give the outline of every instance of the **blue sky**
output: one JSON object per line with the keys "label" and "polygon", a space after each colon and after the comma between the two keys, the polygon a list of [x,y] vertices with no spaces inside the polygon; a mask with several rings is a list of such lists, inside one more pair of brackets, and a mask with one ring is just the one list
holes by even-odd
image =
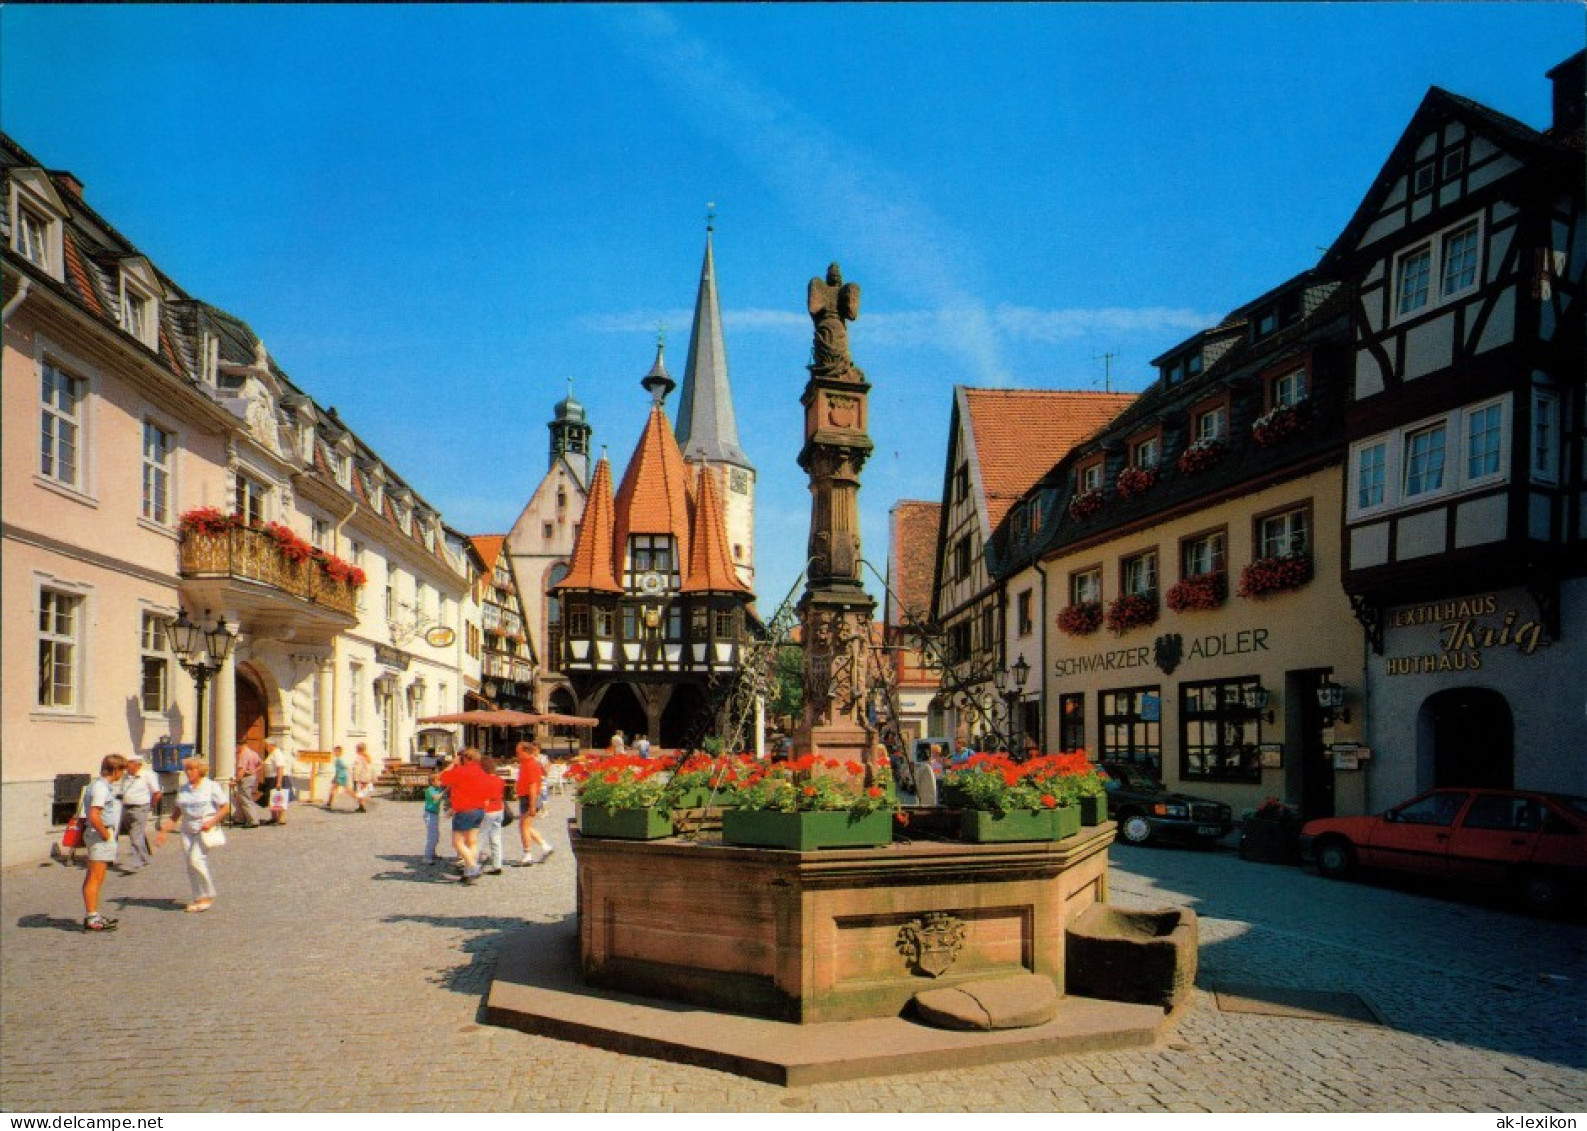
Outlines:
{"label": "blue sky", "polygon": [[717,203],[716,256],[741,439],[759,474],[758,591],[768,614],[794,582],[808,521],[808,487],[795,463],[810,339],[804,284],[835,258],[864,291],[850,346],[872,382],[874,453],[860,492],[867,556],[883,561],[888,508],[899,499],[939,497],[953,385],[1062,388],[1144,388],[1151,358],[1312,263],[1345,223],[1430,84],[1474,98],[1541,129],[1550,117],[1546,71],[1585,43],[1580,4],[1367,4],[639,6],[6,6],[0,9],[0,125],[46,166],[74,171],[94,206],[186,290],[248,320],[295,382],[351,425],[458,529],[505,532],[546,468],[547,421],[570,376],[619,472],[640,433],[657,324],[667,326],[670,368],[681,378],[709,202]]}

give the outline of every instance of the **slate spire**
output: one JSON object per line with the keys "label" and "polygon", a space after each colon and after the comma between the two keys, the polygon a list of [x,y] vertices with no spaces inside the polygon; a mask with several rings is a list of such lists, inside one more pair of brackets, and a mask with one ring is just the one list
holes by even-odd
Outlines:
{"label": "slate spire", "polygon": [[740,447],[731,393],[715,273],[712,240],[713,225],[708,221],[707,238],[676,425],[676,438],[686,460],[696,462],[728,463],[748,469],[753,468]]}

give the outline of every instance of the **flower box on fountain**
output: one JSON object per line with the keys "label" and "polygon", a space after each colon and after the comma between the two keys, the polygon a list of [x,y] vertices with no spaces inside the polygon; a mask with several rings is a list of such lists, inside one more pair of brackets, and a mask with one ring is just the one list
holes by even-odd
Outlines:
{"label": "flower box on fountain", "polygon": [[882,767],[809,755],[787,762],[767,765],[755,764],[726,784],[731,806],[723,811],[723,839],[727,844],[807,851],[830,847],[874,847],[891,843],[894,804],[890,797],[888,771]]}
{"label": "flower box on fountain", "polygon": [[[1078,833],[1082,825],[1082,798],[1102,798],[1102,782],[1083,750],[1066,754],[1038,756],[1019,763],[1004,754],[974,754],[965,765],[944,774],[943,787],[951,791],[963,808],[962,831],[965,840],[979,842],[1035,840],[1059,840]],[[1087,824],[1101,823],[1100,811],[1096,801],[1086,801]]]}

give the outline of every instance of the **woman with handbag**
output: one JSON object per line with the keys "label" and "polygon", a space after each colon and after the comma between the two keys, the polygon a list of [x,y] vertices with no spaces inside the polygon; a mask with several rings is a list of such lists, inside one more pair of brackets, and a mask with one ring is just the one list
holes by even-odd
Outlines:
{"label": "woman with handbag", "polygon": [[161,824],[154,845],[163,848],[168,832],[180,825],[194,900],[184,908],[189,912],[205,912],[212,906],[216,893],[209,866],[208,855],[210,849],[225,844],[224,833],[219,826],[230,812],[229,800],[225,789],[208,778],[208,763],[201,758],[189,757],[181,763],[185,779],[178,792],[176,805],[178,813],[167,817]]}

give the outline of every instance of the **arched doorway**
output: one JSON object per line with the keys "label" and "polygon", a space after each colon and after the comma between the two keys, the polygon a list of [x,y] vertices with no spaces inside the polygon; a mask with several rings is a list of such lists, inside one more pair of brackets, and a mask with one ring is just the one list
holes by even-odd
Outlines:
{"label": "arched doorway", "polygon": [[267,700],[264,684],[247,665],[237,667],[235,679],[235,719],[237,743],[247,745],[263,754],[269,729]]}
{"label": "arched doorway", "polygon": [[592,713],[601,720],[600,725],[595,728],[593,738],[597,747],[607,746],[614,731],[621,730],[630,746],[639,734],[645,731],[647,724],[647,714],[634,689],[626,683],[615,683],[610,685]]}
{"label": "arched doorway", "polygon": [[704,691],[698,684],[680,684],[675,687],[661,715],[659,726],[659,745],[669,748],[678,747],[692,739],[715,732],[715,720],[703,718],[708,706]]}
{"label": "arched doorway", "polygon": [[1509,789],[1514,787],[1514,732],[1512,712],[1504,695],[1486,688],[1456,688],[1432,694],[1422,704],[1417,719],[1417,748],[1418,782],[1437,786]]}

